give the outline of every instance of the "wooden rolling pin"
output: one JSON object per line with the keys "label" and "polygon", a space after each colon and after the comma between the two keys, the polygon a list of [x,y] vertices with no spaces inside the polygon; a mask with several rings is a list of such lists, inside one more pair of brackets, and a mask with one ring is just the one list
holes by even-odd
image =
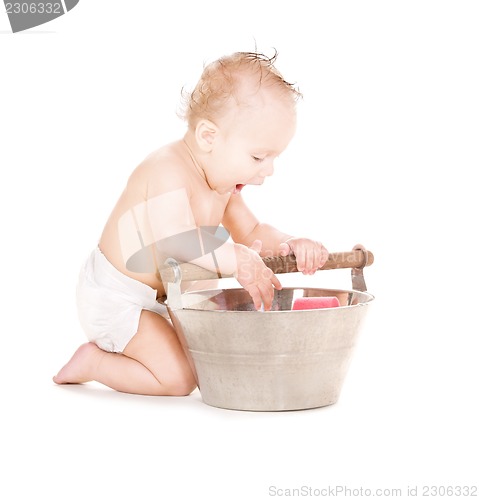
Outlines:
{"label": "wooden rolling pin", "polygon": [[[350,268],[360,268],[371,265],[374,261],[374,257],[371,251],[356,249],[351,251],[345,252],[330,253],[328,259],[325,264],[320,270],[326,270]],[[182,281],[193,281],[233,277],[231,275],[223,275],[219,276],[216,272],[210,271],[196,265],[187,263],[180,263]],[[296,259],[294,255],[288,255],[263,258],[263,263],[276,274],[298,272],[296,265]],[[164,282],[174,282],[174,269],[170,267],[161,270],[161,275]]]}

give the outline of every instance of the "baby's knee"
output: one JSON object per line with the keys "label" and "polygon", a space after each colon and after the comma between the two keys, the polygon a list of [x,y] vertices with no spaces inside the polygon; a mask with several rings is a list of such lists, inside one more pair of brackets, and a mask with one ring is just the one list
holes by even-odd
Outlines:
{"label": "baby's knee", "polygon": [[173,396],[187,396],[193,392],[197,386],[196,380],[194,379],[193,374],[186,374],[182,377],[180,377],[175,380],[170,382],[167,387],[167,391],[168,395]]}
{"label": "baby's knee", "polygon": [[185,360],[185,363],[177,367],[168,379],[169,380],[164,380],[163,385],[167,395],[174,396],[186,396],[192,393],[197,386],[196,380],[192,371],[188,363]]}

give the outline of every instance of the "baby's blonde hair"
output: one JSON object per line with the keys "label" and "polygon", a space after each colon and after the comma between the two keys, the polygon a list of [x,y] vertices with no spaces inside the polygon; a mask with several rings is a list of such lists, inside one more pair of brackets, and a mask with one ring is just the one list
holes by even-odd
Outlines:
{"label": "baby's blonde hair", "polygon": [[257,90],[266,86],[276,88],[295,102],[302,96],[299,90],[293,84],[286,82],[274,65],[278,55],[276,50],[272,58],[260,53],[250,52],[238,52],[231,55],[222,57],[206,66],[197,84],[191,93],[183,91],[183,110],[178,114],[186,120],[190,128],[194,128],[199,119],[203,118],[213,121],[222,113],[229,99],[234,98],[239,105],[240,101],[240,88],[247,82],[257,84]]}

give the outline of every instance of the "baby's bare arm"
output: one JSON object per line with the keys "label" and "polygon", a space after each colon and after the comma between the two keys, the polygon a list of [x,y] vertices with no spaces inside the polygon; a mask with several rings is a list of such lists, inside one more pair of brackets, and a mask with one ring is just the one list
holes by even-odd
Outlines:
{"label": "baby's bare arm", "polygon": [[260,223],[248,208],[240,196],[235,194],[231,199],[225,214],[224,224],[231,233],[234,240],[250,247],[254,241],[260,240],[262,244],[260,255],[266,257],[291,253],[295,254],[298,270],[306,274],[313,274],[324,265],[328,257],[328,251],[320,242],[307,238],[297,238],[283,232],[268,224]]}
{"label": "baby's bare arm", "polygon": [[280,249],[280,245],[293,236],[279,230],[268,224],[262,223],[258,220],[247,206],[241,195],[233,195],[230,200],[226,209],[223,221],[223,225],[227,228],[235,242],[243,244],[249,247],[257,240],[261,240],[262,246],[260,254],[264,257],[269,256],[278,255]]}

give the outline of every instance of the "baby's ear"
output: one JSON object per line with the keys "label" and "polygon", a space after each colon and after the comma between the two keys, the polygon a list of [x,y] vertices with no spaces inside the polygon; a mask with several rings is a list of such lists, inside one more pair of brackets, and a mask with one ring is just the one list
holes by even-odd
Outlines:
{"label": "baby's ear", "polygon": [[218,132],[218,127],[212,122],[208,120],[204,119],[198,122],[196,126],[196,138],[197,142],[201,149],[205,152],[210,152],[213,146],[213,144]]}

